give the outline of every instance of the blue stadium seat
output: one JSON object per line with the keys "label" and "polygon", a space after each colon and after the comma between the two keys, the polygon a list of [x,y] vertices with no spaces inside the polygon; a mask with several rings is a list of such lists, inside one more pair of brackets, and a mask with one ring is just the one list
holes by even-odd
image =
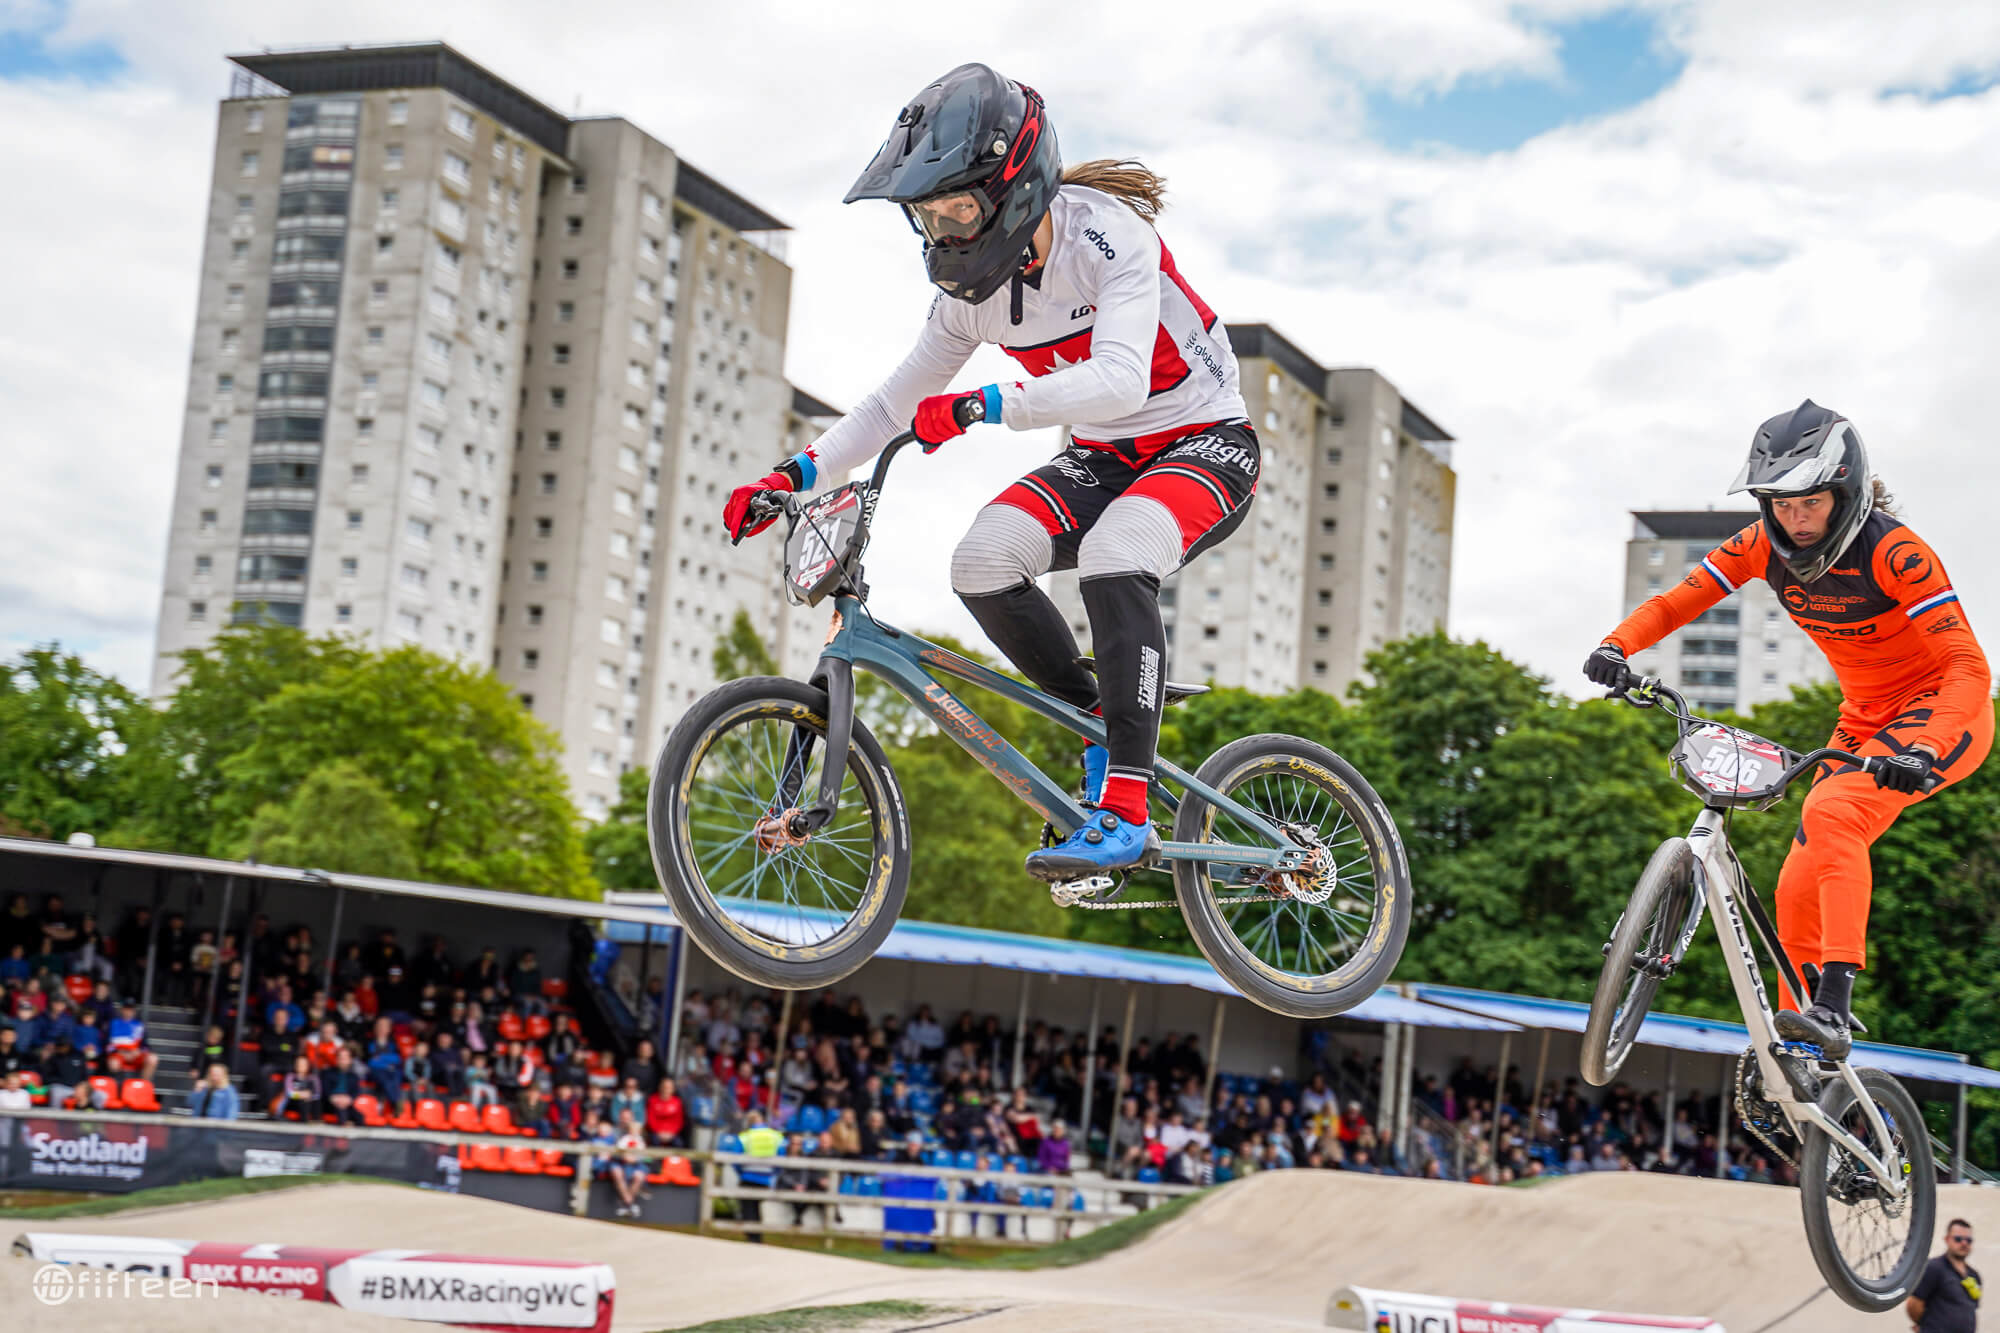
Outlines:
{"label": "blue stadium seat", "polygon": [[955,1155],[952,1165],[959,1169],[968,1170],[975,1169],[977,1162],[977,1156],[972,1150],[959,1150]]}
{"label": "blue stadium seat", "polygon": [[806,1104],[801,1107],[795,1116],[791,1128],[796,1132],[811,1135],[816,1135],[824,1131],[827,1126],[825,1110],[818,1105]]}
{"label": "blue stadium seat", "polygon": [[1161,1183],[1162,1178],[1159,1169],[1151,1165],[1147,1165],[1139,1170],[1136,1179],[1142,1183]]}
{"label": "blue stadium seat", "polygon": [[1030,1165],[1025,1157],[1015,1155],[1006,1159],[1008,1164],[1016,1171],[1024,1174],[1029,1171]]}
{"label": "blue stadium seat", "polygon": [[717,1150],[726,1153],[741,1153],[743,1150],[740,1138],[734,1133],[721,1135],[716,1144]]}

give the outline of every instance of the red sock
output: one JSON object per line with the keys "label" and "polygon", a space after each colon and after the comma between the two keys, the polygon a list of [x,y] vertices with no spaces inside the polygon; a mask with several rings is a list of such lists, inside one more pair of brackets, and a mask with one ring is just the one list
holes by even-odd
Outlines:
{"label": "red sock", "polygon": [[1112,812],[1128,822],[1143,825],[1149,821],[1148,793],[1150,784],[1147,780],[1117,773],[1108,774],[1099,807]]}

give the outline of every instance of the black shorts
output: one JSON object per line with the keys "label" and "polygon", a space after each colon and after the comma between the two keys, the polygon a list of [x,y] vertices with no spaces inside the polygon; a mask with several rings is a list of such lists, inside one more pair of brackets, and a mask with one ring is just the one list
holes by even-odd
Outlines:
{"label": "black shorts", "polygon": [[1172,513],[1180,528],[1183,564],[1228,537],[1239,527],[1252,506],[1261,463],[1259,442],[1247,421],[1195,429],[1134,464],[1110,450],[1074,444],[1003,491],[993,503],[1015,507],[1032,515],[1051,535],[1054,570],[1075,568],[1082,538],[1115,499],[1128,494],[1152,498]]}

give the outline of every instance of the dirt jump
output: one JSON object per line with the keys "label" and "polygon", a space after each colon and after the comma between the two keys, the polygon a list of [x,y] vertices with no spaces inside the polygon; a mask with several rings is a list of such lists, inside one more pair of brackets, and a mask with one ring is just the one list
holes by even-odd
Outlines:
{"label": "dirt jump", "polygon": [[[611,1263],[617,1276],[614,1330],[634,1333],[796,1308],[905,1298],[953,1308],[954,1330],[1203,1330],[1323,1326],[1329,1296],[1343,1284],[1523,1303],[1716,1318],[1732,1333],[1832,1333],[1901,1328],[1900,1315],[1860,1315],[1826,1293],[1806,1247],[1794,1189],[1631,1173],[1594,1174],[1505,1189],[1302,1170],[1267,1173],[1222,1188],[1136,1244],[1086,1265],[1037,1271],[906,1269],[841,1257],[543,1214],[475,1198],[348,1182],[90,1219],[10,1224],[10,1235],[24,1230],[394,1249],[425,1249]],[[44,1308],[30,1296],[32,1261],[0,1263],[0,1300],[23,1329],[217,1329],[243,1318],[271,1328],[272,1298],[240,1293],[176,1301],[108,1297]],[[1941,1187],[1938,1222],[1963,1215],[1984,1235],[2000,1234],[2000,1191]],[[286,1308],[282,1328],[338,1330],[420,1326],[323,1307]]]}

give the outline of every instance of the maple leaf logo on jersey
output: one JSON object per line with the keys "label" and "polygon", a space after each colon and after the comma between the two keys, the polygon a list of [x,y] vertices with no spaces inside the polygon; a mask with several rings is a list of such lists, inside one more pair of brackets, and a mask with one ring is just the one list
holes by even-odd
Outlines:
{"label": "maple leaf logo on jersey", "polygon": [[1001,350],[1021,364],[1032,376],[1041,377],[1088,359],[1091,353],[1092,329],[1083,329],[1052,342],[1031,347],[1020,348],[1003,346]]}
{"label": "maple leaf logo on jersey", "polygon": [[1931,571],[1931,562],[1928,556],[1915,541],[1905,540],[1893,544],[1886,555],[1886,562],[1890,573],[1900,582],[1907,584],[1921,584],[1928,578]]}

